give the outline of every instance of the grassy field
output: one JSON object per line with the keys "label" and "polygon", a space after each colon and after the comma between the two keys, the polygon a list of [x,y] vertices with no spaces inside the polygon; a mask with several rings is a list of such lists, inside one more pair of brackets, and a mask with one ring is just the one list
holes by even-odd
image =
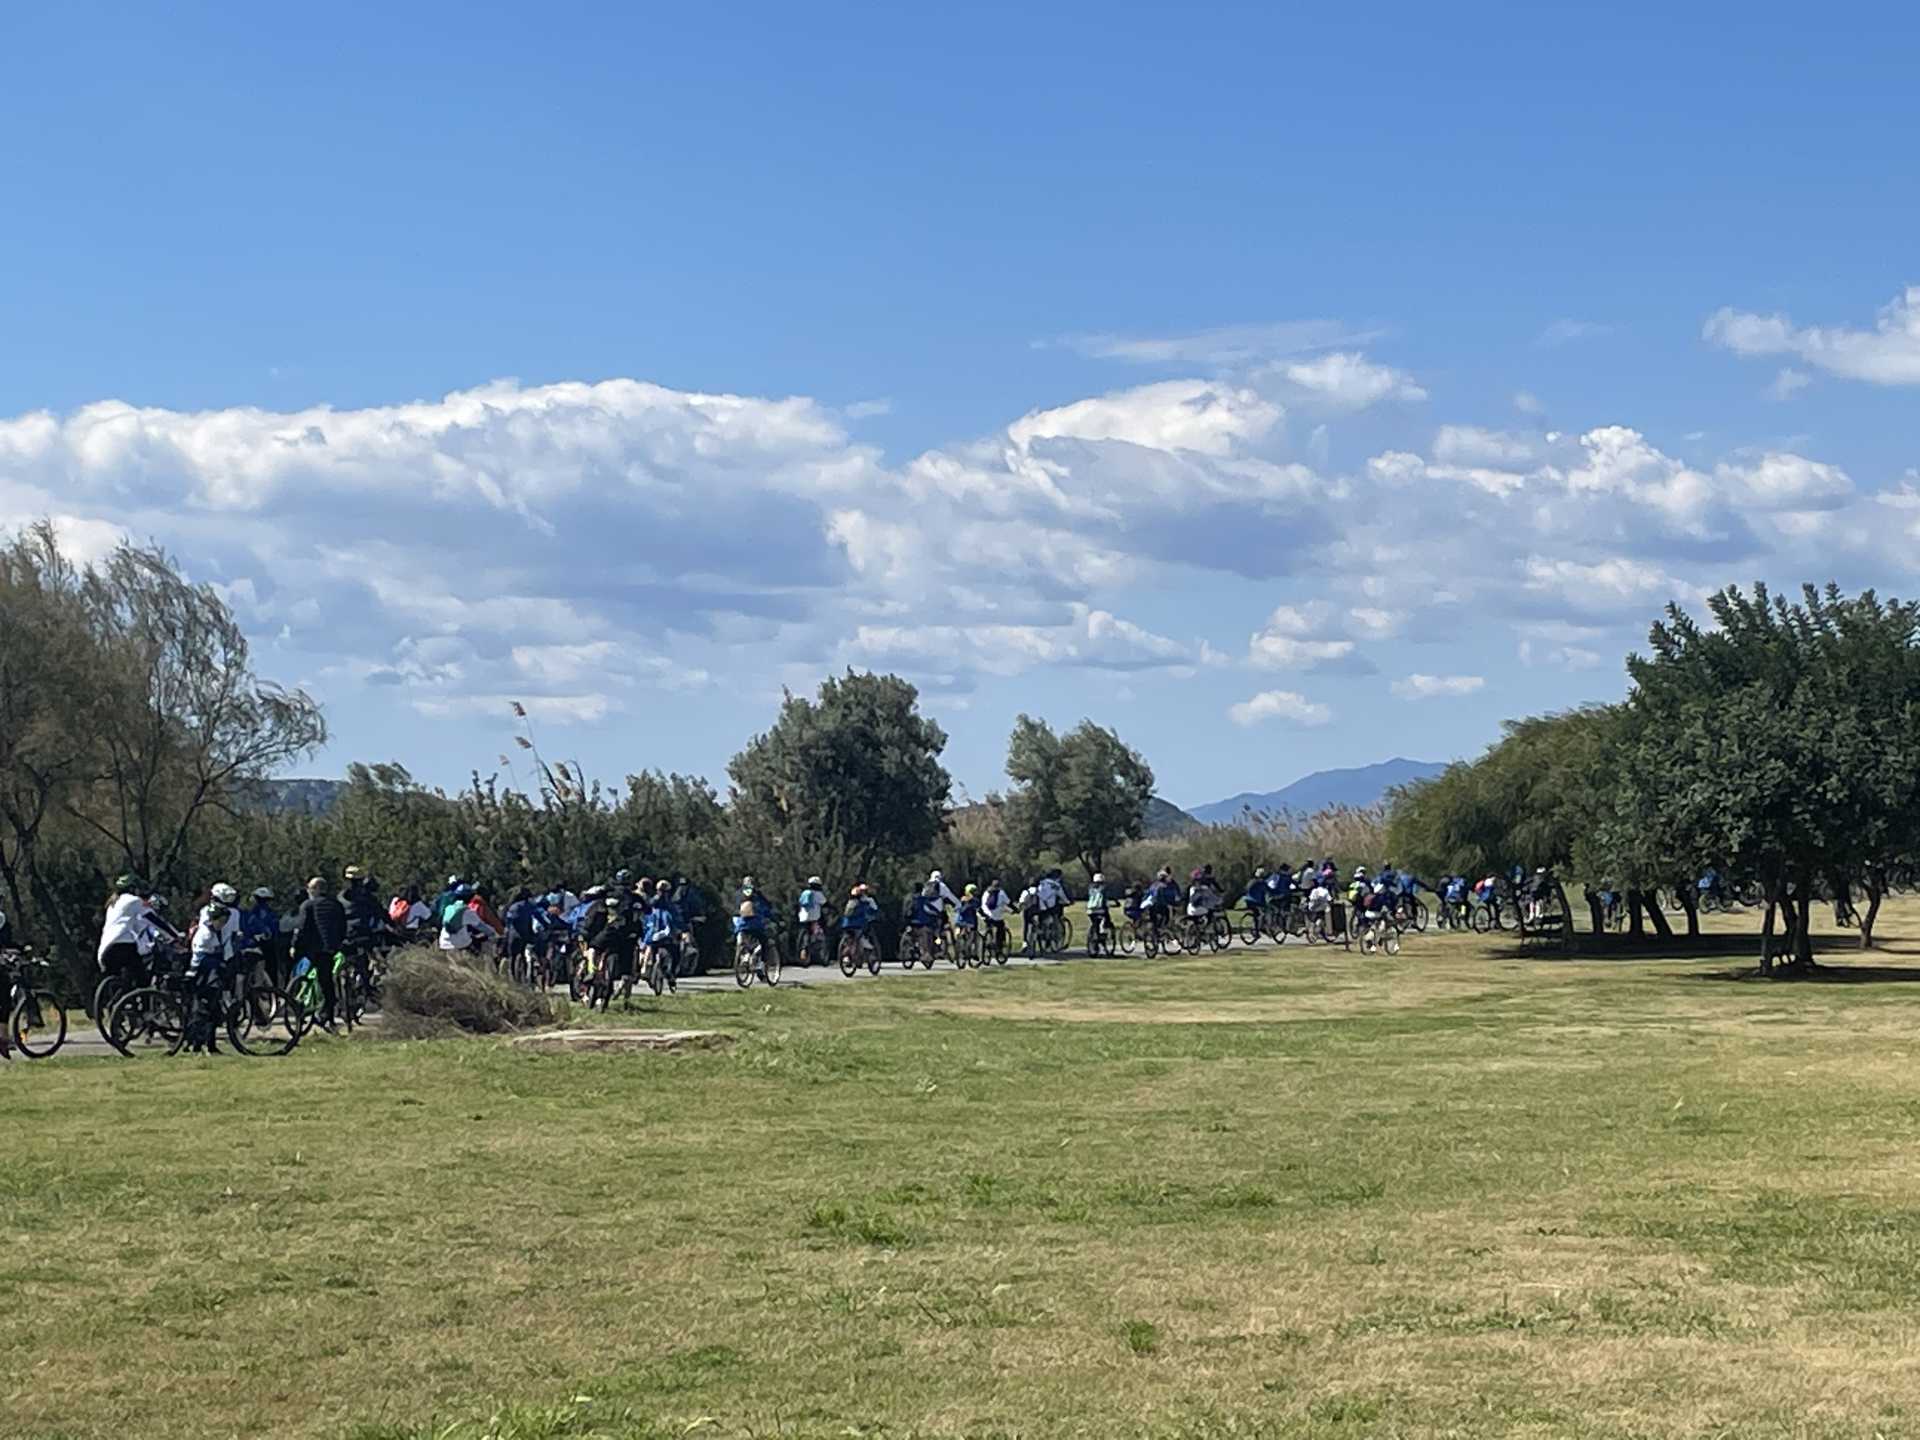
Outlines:
{"label": "grassy field", "polygon": [[1532,962],[1476,937],[1425,937],[1392,961],[1296,947],[1154,963],[1124,961],[647,1003],[647,1018],[721,1028],[738,1039],[721,1052],[622,1056],[527,1055],[489,1042],[314,1042],[285,1061],[59,1062],[0,1068],[10,1152],[0,1176],[0,1435],[14,1436],[1185,1436],[1869,1437],[1920,1434],[1920,1068],[1915,1065],[1920,903],[1901,902],[1884,923],[1890,950],[1823,983],[1736,982],[1721,960]]}

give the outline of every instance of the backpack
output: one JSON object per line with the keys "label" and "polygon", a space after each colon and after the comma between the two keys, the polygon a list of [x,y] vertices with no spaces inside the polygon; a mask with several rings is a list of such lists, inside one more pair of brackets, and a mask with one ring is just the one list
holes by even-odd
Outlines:
{"label": "backpack", "polygon": [[449,934],[459,933],[464,931],[469,912],[466,902],[456,898],[449,903],[441,918],[442,928]]}
{"label": "backpack", "polygon": [[397,924],[404,923],[411,911],[411,903],[403,896],[397,896],[391,901],[388,911],[388,916],[390,921]]}

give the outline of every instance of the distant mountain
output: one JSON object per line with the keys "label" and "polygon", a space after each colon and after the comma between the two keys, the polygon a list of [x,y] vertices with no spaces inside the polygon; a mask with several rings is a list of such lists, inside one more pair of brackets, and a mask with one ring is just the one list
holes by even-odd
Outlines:
{"label": "distant mountain", "polygon": [[1189,812],[1194,819],[1207,824],[1233,824],[1249,811],[1274,813],[1282,810],[1305,816],[1334,806],[1365,807],[1379,803],[1393,787],[1436,776],[1446,768],[1444,764],[1397,758],[1367,766],[1315,772],[1278,790],[1262,793],[1246,792],[1224,800],[1195,807]]}
{"label": "distant mountain", "polygon": [[1199,823],[1194,816],[1158,796],[1149,797],[1143,816],[1144,834],[1146,838],[1162,838],[1178,834],[1196,827]]}
{"label": "distant mountain", "polygon": [[298,814],[322,816],[330,812],[345,788],[345,782],[325,779],[280,779],[259,782],[251,788],[250,800],[252,808],[264,814]]}

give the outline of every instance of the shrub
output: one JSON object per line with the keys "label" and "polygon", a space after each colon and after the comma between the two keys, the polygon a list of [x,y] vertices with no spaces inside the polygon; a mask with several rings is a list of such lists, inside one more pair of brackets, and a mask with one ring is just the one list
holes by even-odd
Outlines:
{"label": "shrub", "polygon": [[550,1023],[556,1018],[550,998],[497,975],[489,966],[454,953],[416,947],[395,953],[383,990],[385,1023],[390,1033],[405,1039],[457,1031],[486,1034],[523,1030]]}

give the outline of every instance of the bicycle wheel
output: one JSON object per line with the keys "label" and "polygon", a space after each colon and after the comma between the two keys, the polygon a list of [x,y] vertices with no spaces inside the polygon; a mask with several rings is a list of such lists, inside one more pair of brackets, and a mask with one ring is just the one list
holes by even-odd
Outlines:
{"label": "bicycle wheel", "polygon": [[755,977],[755,970],[760,957],[760,945],[757,940],[745,939],[737,947],[733,973],[737,986],[743,990],[750,987]]}
{"label": "bicycle wheel", "polygon": [[851,979],[858,967],[858,947],[851,937],[843,938],[839,947],[838,964],[843,975]]}
{"label": "bicycle wheel", "polygon": [[9,1019],[9,1035],[13,1044],[28,1058],[46,1058],[57,1052],[66,1041],[68,1029],[67,1015],[51,992],[23,987],[19,991]]}
{"label": "bicycle wheel", "polygon": [[158,1053],[174,1054],[185,1038],[186,1018],[178,999],[169,992],[153,987],[143,987],[124,994],[109,1010],[104,1030],[114,1048],[130,1058]]}
{"label": "bicycle wheel", "polygon": [[1210,942],[1216,953],[1231,946],[1233,938],[1231,923],[1224,915],[1216,914],[1211,921]]}
{"label": "bicycle wheel", "polygon": [[1424,933],[1429,923],[1430,917],[1429,909],[1425,903],[1416,899],[1411,904],[1409,914],[1409,925],[1417,933]]}
{"label": "bicycle wheel", "polygon": [[349,1032],[356,1026],[364,1022],[366,1011],[366,1001],[363,987],[356,968],[350,963],[340,967],[335,973],[336,989],[336,1014]]}
{"label": "bicycle wheel", "polygon": [[1136,923],[1129,921],[1119,932],[1118,943],[1121,953],[1131,956],[1140,940],[1140,932]]}
{"label": "bicycle wheel", "polygon": [[121,996],[127,992],[127,985],[124,977],[118,974],[110,974],[102,977],[95,988],[87,1013],[98,1028],[102,1026],[104,1016]]}
{"label": "bicycle wheel", "polygon": [[289,1053],[304,1035],[304,1012],[284,993],[269,985],[253,985],[226,1011],[225,1024],[229,1041],[238,1053],[252,1057],[278,1057]]}
{"label": "bicycle wheel", "polygon": [[1327,938],[1324,922],[1318,916],[1310,920],[1304,921],[1302,927],[1302,936],[1310,947],[1325,943]]}
{"label": "bicycle wheel", "polygon": [[768,986],[777,986],[783,972],[783,964],[782,953],[778,945],[764,946],[762,952],[764,964],[763,977]]}
{"label": "bicycle wheel", "polygon": [[1239,936],[1243,943],[1250,947],[1256,944],[1264,931],[1258,912],[1249,912],[1242,918],[1239,929]]}
{"label": "bicycle wheel", "polygon": [[1473,908],[1469,914],[1469,926],[1475,933],[1484,934],[1490,933],[1493,927],[1492,909],[1484,904]]}
{"label": "bicycle wheel", "polygon": [[1401,947],[1400,930],[1397,926],[1387,925],[1381,938],[1381,946],[1389,956],[1396,956],[1400,953]]}

